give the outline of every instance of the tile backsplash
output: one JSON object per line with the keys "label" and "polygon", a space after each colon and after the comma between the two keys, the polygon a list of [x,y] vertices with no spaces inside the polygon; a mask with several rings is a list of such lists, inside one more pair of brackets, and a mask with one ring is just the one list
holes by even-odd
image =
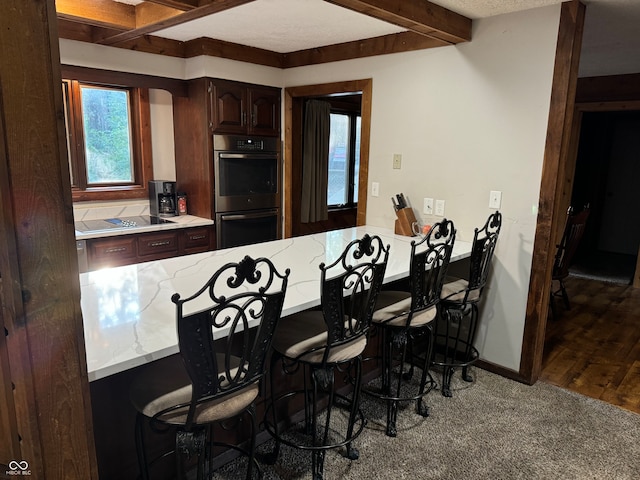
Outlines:
{"label": "tile backsplash", "polygon": [[74,221],[81,221],[136,216],[149,215],[149,201],[133,203],[119,203],[85,204],[74,204]]}

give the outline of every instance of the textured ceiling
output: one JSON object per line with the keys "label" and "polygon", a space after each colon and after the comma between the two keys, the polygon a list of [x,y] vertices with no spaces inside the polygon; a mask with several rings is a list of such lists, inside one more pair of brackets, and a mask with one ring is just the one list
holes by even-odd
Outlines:
{"label": "textured ceiling", "polygon": [[203,37],[208,37],[282,53],[286,53],[305,49],[391,34],[404,31],[406,29],[334,5],[321,0],[255,0],[253,2],[184,24],[155,32],[154,35],[175,40],[185,41]]}
{"label": "textured ceiling", "polygon": [[[286,53],[356,40],[375,37],[403,31],[400,27],[357,13],[321,0],[256,0],[247,4],[184,24],[157,31],[152,35],[183,41],[207,37],[282,53]],[[582,0],[587,6],[580,71],[581,76],[599,74],[630,73],[640,71],[636,65],[640,59],[640,36],[637,29],[640,24],[640,0]],[[434,3],[472,19],[482,18],[561,3],[563,0],[430,0]],[[142,0],[116,0],[123,3],[140,4]]]}

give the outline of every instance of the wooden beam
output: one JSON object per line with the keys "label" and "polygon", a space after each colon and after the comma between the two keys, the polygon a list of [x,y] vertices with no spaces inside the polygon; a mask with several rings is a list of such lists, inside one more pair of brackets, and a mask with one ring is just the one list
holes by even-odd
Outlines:
{"label": "wooden beam", "polygon": [[58,18],[60,18],[90,25],[115,27],[125,29],[132,29],[136,28],[135,10],[134,6],[116,2],[109,0],[56,0],[56,9]]}
{"label": "wooden beam", "polygon": [[[152,4],[162,5],[184,11],[188,11],[196,8],[206,3],[213,3],[214,0],[174,0],[145,0],[145,3],[149,4],[154,3]],[[144,5],[141,4],[137,6]]]}
{"label": "wooden beam", "polygon": [[209,38],[198,38],[184,43],[184,56],[187,58],[204,55],[230,59],[245,62],[279,68],[283,68],[283,63],[284,59],[282,54],[267,50]]}
{"label": "wooden beam", "polygon": [[330,3],[343,7],[374,18],[403,27],[413,32],[453,44],[470,41],[472,20],[426,0],[405,0],[401,1],[393,0],[324,0]]}
{"label": "wooden beam", "polygon": [[[66,147],[56,14],[53,0],[3,0],[0,18],[0,120],[0,210],[0,265],[2,317],[7,354],[0,362],[3,378],[9,375],[15,420],[2,435],[11,435],[13,445],[10,460],[27,462],[32,479],[98,480],[80,299],[80,287],[74,231],[72,200]],[[10,474],[2,470],[0,477],[9,478]]]}
{"label": "wooden beam", "polygon": [[538,380],[541,370],[545,336],[546,321],[548,316],[552,269],[558,228],[563,228],[566,216],[561,210],[561,192],[565,181],[567,159],[569,155],[576,88],[585,14],[585,6],[577,0],[562,3],[556,51],[546,141],[541,182],[537,224],[533,248],[532,266],[529,286],[519,374],[531,385]]}
{"label": "wooden beam", "polygon": [[213,0],[212,2],[191,10],[166,19],[106,38],[98,42],[105,45],[116,46],[120,43],[135,39],[154,32],[191,21],[254,1],[255,0]]}
{"label": "wooden beam", "polygon": [[410,32],[401,33],[344,43],[283,54],[282,68],[289,68],[307,65],[318,64],[351,59],[431,48],[448,45],[446,42]]}

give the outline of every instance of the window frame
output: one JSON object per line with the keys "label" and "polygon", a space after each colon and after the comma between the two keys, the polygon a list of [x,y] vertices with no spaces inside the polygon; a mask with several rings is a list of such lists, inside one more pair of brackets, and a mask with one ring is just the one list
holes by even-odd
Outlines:
{"label": "window frame", "polygon": [[328,204],[328,211],[334,211],[348,209],[357,208],[358,204],[358,199],[354,198],[355,188],[355,164],[356,142],[356,134],[357,118],[361,117],[361,113],[352,109],[332,106],[329,113],[334,114],[346,115],[349,119],[349,135],[348,156],[347,160],[348,166],[347,172],[348,180],[347,202],[343,204]]}
{"label": "window frame", "polygon": [[[70,182],[73,175],[72,194],[73,201],[100,201],[148,198],[148,180],[153,179],[153,162],[151,144],[149,89],[145,87],[126,85],[122,78],[117,72],[72,69],[66,70],[63,66],[62,71],[63,88],[68,88],[68,102],[65,106],[69,130],[64,132],[68,135],[68,147],[70,174]],[[87,185],[84,138],[80,94],[80,88],[83,85],[127,90],[129,94],[131,131],[131,150],[134,182],[129,183],[92,185]]]}

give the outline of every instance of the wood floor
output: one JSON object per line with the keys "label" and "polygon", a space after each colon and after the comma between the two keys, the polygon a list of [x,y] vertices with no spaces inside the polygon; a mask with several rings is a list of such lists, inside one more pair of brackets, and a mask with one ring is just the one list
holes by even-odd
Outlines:
{"label": "wood floor", "polygon": [[570,276],[565,282],[571,303],[570,311],[565,309],[561,299],[557,298],[555,320],[550,314],[547,326],[541,380],[621,407],[640,414],[640,290],[632,287]]}

